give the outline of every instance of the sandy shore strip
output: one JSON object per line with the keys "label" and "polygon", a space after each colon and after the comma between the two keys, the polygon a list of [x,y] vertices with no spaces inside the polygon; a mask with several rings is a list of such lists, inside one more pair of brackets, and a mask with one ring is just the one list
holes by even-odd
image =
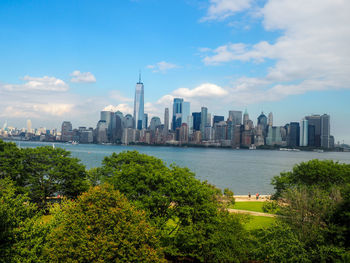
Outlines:
{"label": "sandy shore strip", "polygon": [[259,197],[260,198],[256,199],[256,195],[254,194],[253,193],[249,199],[248,195],[234,195],[235,201],[238,202],[255,201],[259,201],[263,202],[267,200],[270,200],[271,195],[259,195]]}
{"label": "sandy shore strip", "polygon": [[227,209],[229,213],[247,214],[249,215],[256,216],[273,217],[277,217],[277,215],[273,214],[271,214],[259,212],[245,210],[231,209]]}

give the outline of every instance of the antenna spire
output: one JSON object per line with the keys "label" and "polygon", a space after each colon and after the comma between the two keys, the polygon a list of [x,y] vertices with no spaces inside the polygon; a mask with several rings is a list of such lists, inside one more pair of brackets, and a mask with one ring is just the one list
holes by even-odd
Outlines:
{"label": "antenna spire", "polygon": [[141,70],[139,70],[139,83],[141,83]]}

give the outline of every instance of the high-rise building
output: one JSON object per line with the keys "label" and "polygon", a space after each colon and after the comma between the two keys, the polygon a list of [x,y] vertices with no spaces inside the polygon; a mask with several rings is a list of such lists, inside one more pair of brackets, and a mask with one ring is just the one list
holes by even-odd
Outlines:
{"label": "high-rise building", "polygon": [[220,141],[228,139],[227,138],[227,123],[224,121],[219,121],[221,122],[214,123],[214,131],[215,137],[214,137],[216,141]]}
{"label": "high-rise building", "polygon": [[302,146],[308,146],[308,120],[304,119],[302,121],[301,119],[300,126],[300,141],[299,145]]}
{"label": "high-rise building", "polygon": [[232,120],[230,119],[228,119],[227,122],[227,134],[226,139],[231,141],[231,145],[233,140],[234,139],[235,127],[235,126]]}
{"label": "high-rise building", "polygon": [[104,120],[106,122],[107,128],[107,136],[110,140],[112,136],[112,129],[115,124],[113,118],[114,120],[114,112],[108,111],[101,111],[100,116],[100,120]]}
{"label": "high-rise building", "polygon": [[165,108],[164,117],[164,134],[167,135],[169,131],[169,108]]}
{"label": "high-rise building", "polygon": [[188,128],[186,123],[183,123],[180,128],[179,131],[179,141],[182,143],[187,143],[188,141]]}
{"label": "high-rise building", "polygon": [[28,133],[32,133],[32,123],[30,119],[28,119],[27,122],[27,131]]}
{"label": "high-rise building", "polygon": [[213,129],[210,124],[207,123],[204,129],[204,133],[202,139],[208,141],[212,140],[213,138]]}
{"label": "high-rise building", "polygon": [[292,147],[294,147],[299,146],[300,140],[300,126],[298,122],[291,122],[289,126],[288,139],[288,145]]}
{"label": "high-rise building", "polygon": [[[311,146],[320,147],[321,145],[321,116],[319,115],[313,115],[309,116],[306,116],[305,119],[308,120],[308,124],[314,126],[314,140],[311,141],[310,140],[308,145]],[[312,145],[312,141],[314,142]]]}
{"label": "high-rise building", "polygon": [[73,135],[72,126],[71,122],[67,121],[65,121],[62,123],[61,130],[61,141],[67,142],[72,140]]}
{"label": "high-rise building", "polygon": [[175,132],[176,128],[177,128],[181,127],[182,119],[182,115],[183,99],[181,98],[174,98],[173,105],[173,109],[172,126],[172,130],[174,130]]}
{"label": "high-rise building", "polygon": [[268,125],[268,133],[266,139],[266,144],[271,146],[278,145],[282,145],[281,127],[272,126]]}
{"label": "high-rise building", "polygon": [[188,123],[187,124],[189,131],[189,135],[192,135],[193,133],[193,116],[190,115],[188,118]]}
{"label": "high-rise building", "polygon": [[246,109],[243,116],[243,124],[246,125],[248,123],[249,119],[249,115],[247,111],[247,109]]}
{"label": "high-rise building", "polygon": [[160,118],[155,116],[156,117],[152,117],[152,120],[151,118],[149,129],[154,132],[155,132],[156,128],[158,128],[161,124]]}
{"label": "high-rise building", "polygon": [[262,134],[261,135],[264,139],[267,135],[267,123],[268,125],[266,114],[265,116],[263,112],[262,112],[259,116],[257,120],[257,126],[259,126],[261,130]]}
{"label": "high-rise building", "polygon": [[148,127],[148,115],[146,112],[144,115],[144,129],[147,129]]}
{"label": "high-rise building", "polygon": [[215,123],[220,123],[218,122],[224,121],[224,116],[222,116],[214,115],[213,118],[213,125],[214,127]]}
{"label": "high-rise building", "polygon": [[259,116],[257,120],[257,124],[260,125],[261,125],[262,129],[265,129],[267,125],[267,119],[266,115],[264,115],[263,111]]}
{"label": "high-rise building", "polygon": [[182,108],[182,123],[184,123],[188,124],[188,118],[190,115],[190,102],[187,102],[183,101]]}
{"label": "high-rise building", "polygon": [[113,129],[113,135],[114,133],[113,140],[115,142],[120,143],[122,138],[122,135],[124,127],[124,119],[123,115],[120,111],[116,111],[118,112],[115,112],[115,117],[114,115],[115,123],[115,127]]}
{"label": "high-rise building", "polygon": [[134,122],[134,128],[140,130],[145,128],[144,111],[144,86],[142,82],[141,81],[141,73],[139,76],[139,80],[136,85],[135,89],[134,108],[134,116],[133,114]]}
{"label": "high-rise building", "polygon": [[268,126],[273,126],[273,114],[271,111],[268,116]]}
{"label": "high-rise building", "polygon": [[205,107],[201,107],[201,117],[200,130],[202,134],[202,139],[204,136],[205,132],[205,128],[207,125],[207,121],[208,109]]}
{"label": "high-rise building", "polygon": [[321,121],[321,147],[328,148],[330,148],[330,116],[326,114],[323,114],[320,119]]}
{"label": "high-rise building", "polygon": [[212,126],[212,122],[211,113],[207,113],[207,121],[206,125],[208,126]]}
{"label": "high-rise building", "polygon": [[229,111],[229,118],[233,123],[233,125],[241,125],[242,123],[242,111]]}
{"label": "high-rise building", "polygon": [[308,124],[308,146],[315,146],[315,126],[313,125]]}
{"label": "high-rise building", "polygon": [[124,128],[133,128],[134,122],[134,121],[133,117],[129,114],[127,114],[124,118]]}
{"label": "high-rise building", "polygon": [[108,142],[107,131],[108,130],[107,123],[105,120],[100,120],[97,125],[96,130],[96,142],[99,143],[104,143]]}
{"label": "high-rise building", "polygon": [[192,113],[193,121],[193,130],[198,131],[200,131],[201,117],[201,112],[194,112]]}

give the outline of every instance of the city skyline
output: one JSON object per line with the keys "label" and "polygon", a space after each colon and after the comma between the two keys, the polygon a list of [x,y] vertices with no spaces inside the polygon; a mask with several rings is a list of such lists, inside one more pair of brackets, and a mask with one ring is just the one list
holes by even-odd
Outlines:
{"label": "city skyline", "polygon": [[[222,116],[209,113],[207,107],[202,107],[200,112],[192,112],[190,118],[190,102],[184,102],[182,98],[174,98],[173,105],[173,124],[170,130],[168,129],[169,115],[169,110],[165,107],[164,116],[164,123],[162,124],[160,118],[156,116],[152,117],[148,126],[147,113],[141,123],[136,124],[137,115],[133,116],[129,114],[124,115],[121,111],[100,111],[100,119],[97,123],[96,128],[83,126],[74,129],[71,121],[63,121],[60,134],[57,129],[49,130],[44,128],[32,129],[31,120],[27,120],[27,129],[18,129],[4,126],[0,131],[0,138],[10,138],[18,140],[30,140],[71,142],[92,143],[140,144],[191,145],[198,145],[215,147],[246,148],[252,149],[268,147],[298,147],[313,149],[333,149],[342,142],[336,142],[334,137],[331,133],[330,116],[326,114],[306,116],[300,122],[288,122],[283,126],[273,126],[273,112],[269,113],[267,118],[263,111],[257,118],[256,124],[249,118],[249,113],[245,110],[242,123],[242,111],[229,111],[227,120]],[[135,102],[140,99],[135,96]],[[137,84],[141,84],[140,79]],[[184,121],[183,116],[187,116]]]}
{"label": "city skyline", "polygon": [[[285,125],[284,120],[300,122],[302,117],[326,113],[332,117],[332,133],[338,141],[350,142],[350,125],[347,121],[350,111],[348,106],[350,81],[349,21],[350,3],[345,1],[277,1],[273,0],[259,1],[212,0],[206,1],[138,1],[116,2],[102,1],[97,4],[93,1],[77,1],[73,4],[69,1],[3,1],[0,5],[0,29],[3,33],[0,43],[0,127],[7,121],[8,126],[25,127],[28,118],[32,127],[58,128],[64,120],[70,120],[77,126],[96,126],[101,109],[121,110],[125,114],[133,114],[133,107],[138,68],[142,70],[145,85],[144,98],[144,112],[148,114],[149,121],[155,116],[159,116],[163,124],[164,108],[172,109],[172,100],[177,97],[191,103],[191,112],[201,112],[201,107],[207,107],[210,113],[227,117],[228,110],[248,110],[251,116],[259,116],[260,112],[273,112],[275,125]],[[169,127],[173,120],[169,117]]]}

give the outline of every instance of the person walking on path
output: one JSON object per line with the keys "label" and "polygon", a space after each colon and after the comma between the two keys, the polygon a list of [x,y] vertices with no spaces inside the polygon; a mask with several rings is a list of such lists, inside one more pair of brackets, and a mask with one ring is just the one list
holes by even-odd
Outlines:
{"label": "person walking on path", "polygon": [[249,191],[248,196],[249,200],[251,197],[251,193]]}
{"label": "person walking on path", "polygon": [[259,198],[259,193],[256,193],[256,200],[260,199]]}

